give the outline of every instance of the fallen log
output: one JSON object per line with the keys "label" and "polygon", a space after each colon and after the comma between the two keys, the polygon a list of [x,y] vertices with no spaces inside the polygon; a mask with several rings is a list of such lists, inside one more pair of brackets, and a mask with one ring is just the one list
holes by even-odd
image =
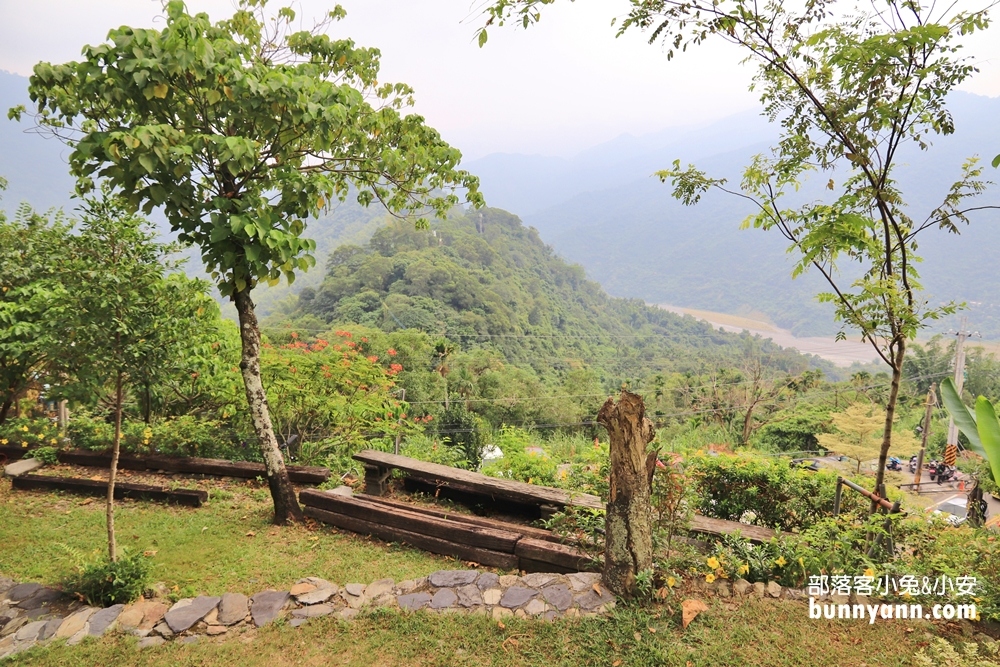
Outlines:
{"label": "fallen log", "polygon": [[526,559],[533,562],[563,568],[559,571],[599,571],[599,566],[587,554],[576,547],[525,537],[517,542],[515,553],[521,560]]}
{"label": "fallen log", "polygon": [[388,542],[401,542],[434,553],[445,555],[491,567],[514,569],[518,567],[518,558],[514,554],[495,551],[453,542],[443,539],[377,523],[311,506],[304,506],[305,515],[322,522],[357,533],[370,535]]}
{"label": "fallen log", "polygon": [[[172,489],[140,484],[118,482],[115,486],[114,497],[118,499],[126,498],[158,501],[195,507],[199,507],[207,501],[208,495],[206,491],[194,489]],[[108,482],[79,478],[26,474],[12,478],[12,487],[19,490],[60,490],[84,495],[107,496]]]}
{"label": "fallen log", "polygon": [[399,508],[374,503],[366,499],[340,496],[313,489],[305,489],[299,495],[299,501],[304,505],[351,517],[391,528],[400,529],[474,547],[513,554],[517,542],[521,537],[520,533],[473,525],[427,515]]}
{"label": "fallen log", "polygon": [[478,516],[452,512],[442,509],[416,505],[409,503],[393,500],[382,497],[365,495],[361,496],[366,501],[439,518],[468,524],[518,533],[526,537],[555,542],[562,542],[561,538],[550,531],[544,529]]}
{"label": "fallen log", "polygon": [[752,543],[761,543],[768,542],[779,535],[777,531],[764,527],[697,515],[693,515],[688,530],[691,532],[716,536],[730,535],[738,532]]}
{"label": "fallen log", "polygon": [[[164,471],[191,474],[202,474],[221,477],[229,477],[253,479],[258,477],[266,478],[266,469],[262,463],[191,457],[173,457],[161,455],[148,455],[122,454],[119,461],[119,469],[143,471]],[[75,465],[94,467],[108,467],[110,463],[110,453],[84,450],[59,451],[58,458],[61,463]],[[330,478],[330,470],[324,467],[287,465],[291,482],[314,485],[322,484]]]}

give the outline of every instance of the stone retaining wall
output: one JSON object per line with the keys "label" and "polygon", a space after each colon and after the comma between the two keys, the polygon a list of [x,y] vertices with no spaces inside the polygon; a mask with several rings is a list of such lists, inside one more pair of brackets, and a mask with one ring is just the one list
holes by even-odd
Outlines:
{"label": "stone retaining wall", "polygon": [[264,625],[283,617],[295,628],[314,618],[332,615],[345,620],[353,619],[364,607],[394,607],[407,611],[423,610],[434,613],[466,613],[488,615],[498,619],[510,616],[548,620],[604,614],[615,606],[615,599],[596,573],[504,575],[473,570],[437,571],[427,577],[397,583],[390,579],[380,579],[369,584],[351,583],[341,586],[316,577],[303,578],[287,591],[266,590],[249,597],[238,593],[182,599],[172,604],[162,598],[142,599],[132,604],[97,609],[69,599],[59,591],[36,583],[17,583],[0,577],[0,659],[54,640],[64,640],[70,645],[114,631],[139,636],[139,647],[157,646],[171,640],[188,643]]}

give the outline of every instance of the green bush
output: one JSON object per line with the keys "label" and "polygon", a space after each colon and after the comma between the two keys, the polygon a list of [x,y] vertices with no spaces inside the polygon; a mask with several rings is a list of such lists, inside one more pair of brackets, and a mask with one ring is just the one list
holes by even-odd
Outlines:
{"label": "green bush", "polygon": [[[173,456],[217,458],[235,460],[259,460],[260,455],[254,438],[250,434],[239,432],[233,424],[188,415],[154,421],[150,426],[140,421],[125,421],[122,425],[122,451],[146,454],[152,453]],[[107,420],[82,411],[74,415],[66,429],[75,448],[102,451],[112,447],[114,435],[114,425]]]}
{"label": "green bush", "polygon": [[36,459],[47,465],[52,465],[58,462],[58,448],[51,446],[45,446],[34,449],[30,454]]}
{"label": "green bush", "polygon": [[756,444],[759,448],[770,451],[797,452],[814,452],[821,449],[815,434],[831,432],[829,410],[815,408],[782,417],[778,416],[770,423],[760,428],[755,437]]}
{"label": "green bush", "polygon": [[529,432],[515,427],[504,427],[495,438],[494,443],[503,453],[503,458],[486,463],[481,471],[486,475],[553,487],[557,482],[557,463],[543,451],[526,451],[532,446]]}
{"label": "green bush", "polygon": [[[831,471],[821,470],[817,472],[791,468],[786,459],[767,460],[747,455],[696,456],[690,459],[689,472],[696,484],[698,509],[703,515],[733,521],[742,521],[783,531],[801,530],[832,514],[837,474]],[[849,513],[862,509],[865,504],[857,494],[844,493],[841,510]]]}
{"label": "green bush", "polygon": [[98,607],[106,607],[116,604],[128,604],[139,598],[150,582],[151,564],[148,558],[141,552],[129,554],[123,548],[116,563],[103,558],[95,561],[87,561],[77,556],[77,571],[66,583],[67,590],[80,595],[88,604]]}
{"label": "green bush", "polygon": [[58,427],[50,420],[46,418],[29,419],[25,418],[14,418],[0,424],[0,445],[28,448],[42,446],[53,446],[58,444]]}
{"label": "green bush", "polygon": [[441,414],[437,423],[437,432],[442,442],[460,452],[455,460],[461,460],[466,462],[464,466],[473,469],[478,469],[481,463],[483,450],[486,445],[488,424],[485,420],[468,410],[463,403],[456,402]]}

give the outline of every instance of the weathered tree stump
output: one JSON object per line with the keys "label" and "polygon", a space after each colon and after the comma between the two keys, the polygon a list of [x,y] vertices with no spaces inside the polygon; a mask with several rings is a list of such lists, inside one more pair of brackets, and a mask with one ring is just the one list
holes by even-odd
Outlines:
{"label": "weathered tree stump", "polygon": [[608,430],[610,441],[610,493],[606,514],[606,540],[603,579],[610,590],[619,596],[630,597],[635,594],[637,574],[652,567],[653,552],[652,533],[651,482],[656,460],[656,452],[647,452],[647,446],[655,437],[655,430],[651,421],[646,418],[643,400],[639,395],[622,390],[618,404],[610,397],[598,412],[597,421]]}

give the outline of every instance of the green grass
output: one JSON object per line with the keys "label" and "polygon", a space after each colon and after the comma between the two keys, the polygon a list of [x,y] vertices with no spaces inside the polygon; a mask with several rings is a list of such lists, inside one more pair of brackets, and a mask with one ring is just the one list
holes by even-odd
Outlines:
{"label": "green grass", "polygon": [[[271,504],[266,488],[236,483],[220,486],[207,504],[196,509],[133,501],[121,501],[116,512],[117,542],[129,550],[153,551],[153,577],[184,594],[220,594],[227,591],[251,594],[267,588],[287,587],[303,576],[319,576],[340,584],[352,582],[367,583],[386,576],[401,580],[423,576],[436,570],[456,567],[455,561],[403,546],[386,544],[322,526],[311,530],[304,527],[277,528],[270,524]],[[5,478],[0,483],[0,574],[19,580],[57,584],[71,572],[75,561],[66,548],[83,553],[105,553],[106,535],[103,500],[63,494],[13,491]]]}
{"label": "green grass", "polygon": [[[875,623],[810,620],[804,602],[747,599],[738,602],[714,599],[687,630],[680,630],[678,603],[642,609],[621,606],[611,618],[554,622],[506,619],[502,625],[487,617],[377,611],[348,624],[326,617],[295,629],[281,622],[260,630],[248,629],[192,645],[170,644],[140,651],[133,637],[113,635],[73,647],[58,643],[38,648],[14,658],[11,665],[229,665],[272,667],[310,665],[505,665],[556,667],[563,665],[674,666],[715,665],[911,665],[914,652],[929,639],[927,623]],[[235,483],[219,486],[209,503],[198,510],[124,501],[117,514],[119,541],[134,549],[154,550],[154,576],[185,595],[238,591],[250,594],[268,587],[284,588],[302,576],[315,575],[340,583],[390,577],[398,581],[463,564],[415,550],[320,528],[275,528],[269,525],[270,505],[266,489]],[[13,492],[7,480],[0,480],[0,575],[57,584],[73,565],[60,543],[80,551],[104,551],[103,503],[55,493]]]}

